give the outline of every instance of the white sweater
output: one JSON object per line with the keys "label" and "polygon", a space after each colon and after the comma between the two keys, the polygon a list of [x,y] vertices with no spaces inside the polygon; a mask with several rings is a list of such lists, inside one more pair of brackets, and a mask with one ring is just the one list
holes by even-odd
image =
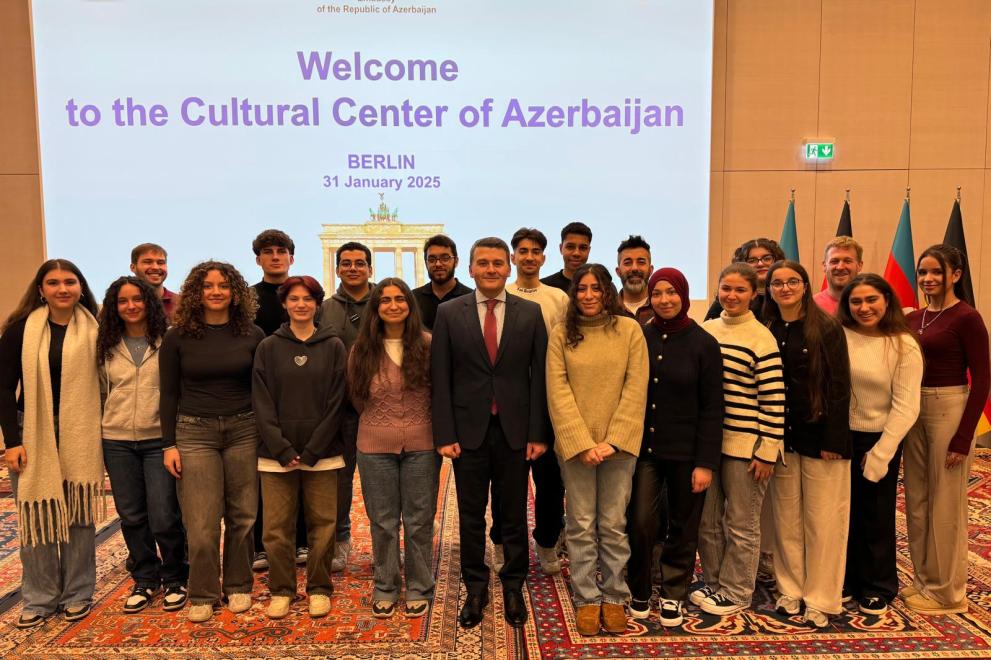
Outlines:
{"label": "white sweater", "polygon": [[844,327],[848,346],[851,374],[850,428],[854,431],[883,433],[868,454],[864,468],[864,477],[876,483],[886,475],[889,463],[903,439],[915,422],[919,414],[923,368],[923,358],[918,343],[908,334],[895,337],[870,337]]}

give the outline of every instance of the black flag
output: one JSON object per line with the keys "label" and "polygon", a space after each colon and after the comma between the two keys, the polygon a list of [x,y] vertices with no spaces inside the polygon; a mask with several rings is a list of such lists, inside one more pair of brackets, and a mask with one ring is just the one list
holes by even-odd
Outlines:
{"label": "black flag", "polygon": [[944,236],[943,243],[955,247],[961,251],[964,257],[965,265],[963,276],[961,280],[962,295],[959,297],[974,308],[976,305],[968,258],[961,211],[959,200],[955,200]]}
{"label": "black flag", "polygon": [[853,237],[851,215],[849,201],[845,201],[841,213],[836,233],[835,236],[846,236]]}

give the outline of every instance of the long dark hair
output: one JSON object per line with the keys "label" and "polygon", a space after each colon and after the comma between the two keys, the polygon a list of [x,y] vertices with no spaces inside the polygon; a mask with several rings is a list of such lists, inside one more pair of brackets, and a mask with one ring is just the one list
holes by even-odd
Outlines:
{"label": "long dark hair", "polygon": [[617,317],[623,314],[619,301],[619,297],[609,272],[604,265],[594,263],[586,263],[579,267],[574,274],[568,293],[569,297],[569,302],[565,318],[566,344],[573,349],[585,338],[580,329],[579,320],[583,315],[578,307],[577,300],[578,286],[585,275],[592,274],[596,279],[602,291],[602,300],[604,311],[609,317],[608,325],[614,328],[618,322]]}
{"label": "long dark hair", "polygon": [[373,380],[382,373],[382,362],[384,355],[385,324],[378,312],[384,289],[389,286],[397,287],[405,298],[410,309],[403,328],[402,389],[409,390],[430,385],[430,347],[424,332],[415,298],[407,284],[400,278],[390,277],[380,281],[371,292],[367,308],[358,330],[358,336],[351,350],[348,367],[348,387],[352,400],[363,401],[368,399]]}
{"label": "long dark hair", "polygon": [[85,278],[77,266],[70,261],[56,258],[45,261],[38,269],[22,297],[15,308],[7,318],[0,332],[4,332],[13,324],[25,318],[36,309],[47,304],[40,295],[39,289],[44,281],[45,275],[54,270],[64,270],[73,273],[80,282],[81,295],[78,303],[90,312],[95,318],[98,314],[95,298]]}
{"label": "long dark hair", "polygon": [[903,333],[915,338],[910,331],[904,314],[898,303],[898,299],[890,284],[881,276],[871,273],[858,275],[849,282],[842,292],[838,308],[838,317],[842,325],[848,328],[855,329],[860,325],[850,312],[849,301],[853,289],[862,285],[870,286],[882,294],[886,302],[886,312],[878,324],[878,329],[881,334],[887,337],[894,337]]}
{"label": "long dark hair", "polygon": [[235,336],[247,336],[251,331],[258,306],[256,295],[236,268],[229,263],[210,260],[198,264],[191,269],[181,288],[181,298],[175,314],[174,325],[182,335],[202,339],[204,331],[203,283],[208,273],[213,270],[220,272],[230,285],[232,297],[230,308],[230,326]]}
{"label": "long dark hair", "polygon": [[[808,378],[807,383],[811,417],[808,421],[815,422],[826,413],[826,403],[829,399],[833,371],[829,360],[837,358],[828,354],[824,340],[827,335],[840,333],[839,323],[820,309],[813,300],[808,273],[802,265],[792,260],[776,261],[768,271],[766,280],[768,289],[776,271],[782,268],[788,268],[798,273],[804,285],[804,291],[800,302],[803,319],[803,335],[808,357]],[[768,327],[776,320],[781,320],[780,309],[772,294],[765,298],[763,310],[763,319]]]}
{"label": "long dark hair", "polygon": [[98,364],[102,365],[113,358],[113,351],[125,333],[125,323],[118,312],[117,301],[120,291],[124,285],[130,284],[138,288],[142,296],[146,312],[146,332],[145,337],[154,352],[157,348],[158,342],[164,335],[168,327],[168,322],[163,305],[154,288],[146,282],[134,276],[122,276],[113,282],[106,291],[99,317],[99,328],[97,338],[97,354]]}
{"label": "long dark hair", "polygon": [[[956,247],[946,244],[938,244],[931,246],[921,253],[917,262],[917,272],[921,265],[922,258],[931,257],[937,260],[943,269],[944,287],[943,300],[939,301],[939,306],[942,307],[945,301],[945,286],[950,280],[954,271],[961,270],[961,278],[953,286],[953,290],[957,298],[973,306],[975,301],[969,300],[964,288],[964,276],[967,272],[968,266],[966,256]],[[933,305],[933,301],[926,296],[928,303]]]}

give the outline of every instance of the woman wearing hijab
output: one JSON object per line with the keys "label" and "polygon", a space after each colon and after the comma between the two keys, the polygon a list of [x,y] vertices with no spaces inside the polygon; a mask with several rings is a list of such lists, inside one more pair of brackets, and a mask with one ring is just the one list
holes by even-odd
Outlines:
{"label": "woman wearing hijab", "polygon": [[[644,434],[634,475],[629,519],[630,559],[627,576],[632,597],[630,611],[633,618],[646,618],[650,612],[652,548],[659,538],[664,543],[661,555],[660,620],[665,627],[680,625],[695,561],[699,526],[706,490],[720,464],[724,400],[722,388],[722,358],[717,340],[687,316],[690,302],[688,284],[683,274],[674,268],[661,268],[649,278],[648,295],[654,317],[644,328],[650,364]],[[667,510],[667,526],[661,528]]]}

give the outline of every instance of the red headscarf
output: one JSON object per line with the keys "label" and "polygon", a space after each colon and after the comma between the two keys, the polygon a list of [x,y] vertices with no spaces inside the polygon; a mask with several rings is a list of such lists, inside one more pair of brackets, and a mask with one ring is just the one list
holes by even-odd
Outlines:
{"label": "red headscarf", "polygon": [[654,317],[651,322],[660,330],[664,332],[676,332],[686,329],[695,322],[688,317],[687,313],[690,306],[689,290],[686,278],[680,271],[674,268],[661,268],[654,272],[648,281],[648,302],[657,283],[663,280],[669,283],[675,290],[681,299],[681,308],[677,315],[669,320],[662,319],[654,310]]}

